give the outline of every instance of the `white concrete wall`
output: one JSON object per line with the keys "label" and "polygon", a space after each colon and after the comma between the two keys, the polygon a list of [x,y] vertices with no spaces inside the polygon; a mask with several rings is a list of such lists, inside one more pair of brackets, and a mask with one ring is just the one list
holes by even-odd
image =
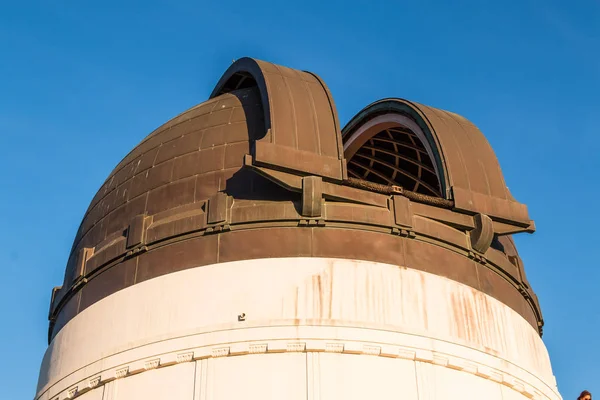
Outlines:
{"label": "white concrete wall", "polygon": [[[94,304],[70,321],[53,340],[43,360],[38,387],[38,400],[51,400],[78,397],[85,400],[186,399],[221,400],[238,398],[255,399],[419,399],[560,399],[545,346],[536,332],[521,316],[500,302],[469,287],[436,275],[386,264],[336,259],[308,258],[286,258],[243,261],[200,267],[163,276],[122,290]],[[237,321],[242,312],[246,315],[245,321]]]}

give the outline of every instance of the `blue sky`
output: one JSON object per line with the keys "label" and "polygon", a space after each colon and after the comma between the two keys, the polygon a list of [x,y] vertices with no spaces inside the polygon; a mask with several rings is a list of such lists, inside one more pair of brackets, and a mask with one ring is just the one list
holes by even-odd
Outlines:
{"label": "blue sky", "polygon": [[0,2],[0,208],[2,212],[0,235],[0,304],[3,321],[0,331],[0,383],[3,398],[33,399],[40,361],[46,347],[47,313],[51,287],[60,284],[71,243],[88,203],[115,164],[149,132],[178,113],[206,99],[220,75],[235,58],[249,56],[315,72],[327,82],[335,98],[342,124],[372,100],[390,96],[407,98],[463,114],[480,127],[496,151],[510,189],[518,200],[527,204],[539,231],[516,238],[530,281],[539,295],[546,322],[545,338],[563,397],[571,400],[584,388],[599,393],[600,267],[598,250],[600,145],[598,131],[600,80],[600,3],[596,0],[561,1],[555,0],[458,1],[282,2],[251,1],[205,2],[171,1],[87,2],[67,0],[61,1]]}

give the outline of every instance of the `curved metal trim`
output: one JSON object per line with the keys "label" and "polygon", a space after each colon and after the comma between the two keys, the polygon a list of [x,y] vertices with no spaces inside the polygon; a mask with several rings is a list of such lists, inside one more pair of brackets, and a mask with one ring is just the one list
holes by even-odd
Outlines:
{"label": "curved metal trim", "polygon": [[[343,159],[344,155],[343,142],[341,134],[341,127],[337,111],[333,97],[329,89],[321,77],[316,74],[309,71],[302,71],[314,77],[320,84],[327,96],[332,113],[334,117],[334,121],[336,133],[336,137],[338,140],[338,150],[340,155],[340,159]],[[344,180],[346,177],[344,175]]]}
{"label": "curved metal trim", "polygon": [[224,89],[226,85],[235,74],[242,73],[248,73],[253,77],[257,84],[263,105],[265,121],[265,129],[268,130],[271,128],[271,106],[269,102],[268,89],[263,72],[257,61],[251,58],[245,57],[233,63],[226,71],[219,80],[209,97],[211,99],[225,93]]}
{"label": "curved metal trim", "polygon": [[[345,150],[354,138],[354,134],[365,124],[371,119],[378,116],[389,115],[401,116],[405,118],[405,122],[419,137],[428,151],[433,163],[439,179],[442,193],[445,198],[452,199],[450,187],[450,180],[448,174],[442,149],[436,135],[435,131],[426,116],[421,112],[417,106],[410,101],[398,98],[390,98],[380,100],[369,105],[359,112],[342,130],[342,137],[345,142]],[[420,128],[415,131],[416,127]]]}

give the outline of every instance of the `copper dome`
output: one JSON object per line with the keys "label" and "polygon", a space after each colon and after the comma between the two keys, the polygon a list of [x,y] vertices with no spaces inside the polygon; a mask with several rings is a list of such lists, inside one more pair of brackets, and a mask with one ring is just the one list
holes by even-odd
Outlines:
{"label": "copper dome", "polygon": [[243,259],[292,256],[349,258],[379,261],[424,270],[472,286],[509,305],[541,332],[542,318],[535,294],[530,288],[510,234],[535,230],[524,205],[516,202],[507,190],[497,159],[484,136],[468,120],[451,113],[399,99],[385,99],[368,106],[349,122],[342,134],[332,96],[322,80],[313,74],[246,58],[235,62],[219,81],[209,100],[186,111],[151,133],[123,159],[106,180],[90,204],[76,236],[67,265],[63,286],[54,289],[50,309],[50,339],[73,317],[101,299],[121,289],[161,275],[188,268]]}

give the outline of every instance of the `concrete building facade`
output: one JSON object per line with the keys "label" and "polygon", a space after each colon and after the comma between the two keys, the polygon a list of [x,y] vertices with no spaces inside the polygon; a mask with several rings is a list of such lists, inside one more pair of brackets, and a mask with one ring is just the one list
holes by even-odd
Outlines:
{"label": "concrete building facade", "polygon": [[225,73],[207,101],[182,113],[150,134],[119,163],[92,200],[75,239],[62,286],[53,289],[49,315],[49,346],[42,363],[35,400],[91,400],[370,399],[459,400],[561,399],[542,337],[543,320],[537,298],[528,282],[511,235],[535,231],[526,206],[516,201],[507,189],[496,156],[482,133],[462,116],[401,99],[383,99],[366,107],[341,129],[332,96],[322,80],[313,74],[247,58],[236,61]]}

